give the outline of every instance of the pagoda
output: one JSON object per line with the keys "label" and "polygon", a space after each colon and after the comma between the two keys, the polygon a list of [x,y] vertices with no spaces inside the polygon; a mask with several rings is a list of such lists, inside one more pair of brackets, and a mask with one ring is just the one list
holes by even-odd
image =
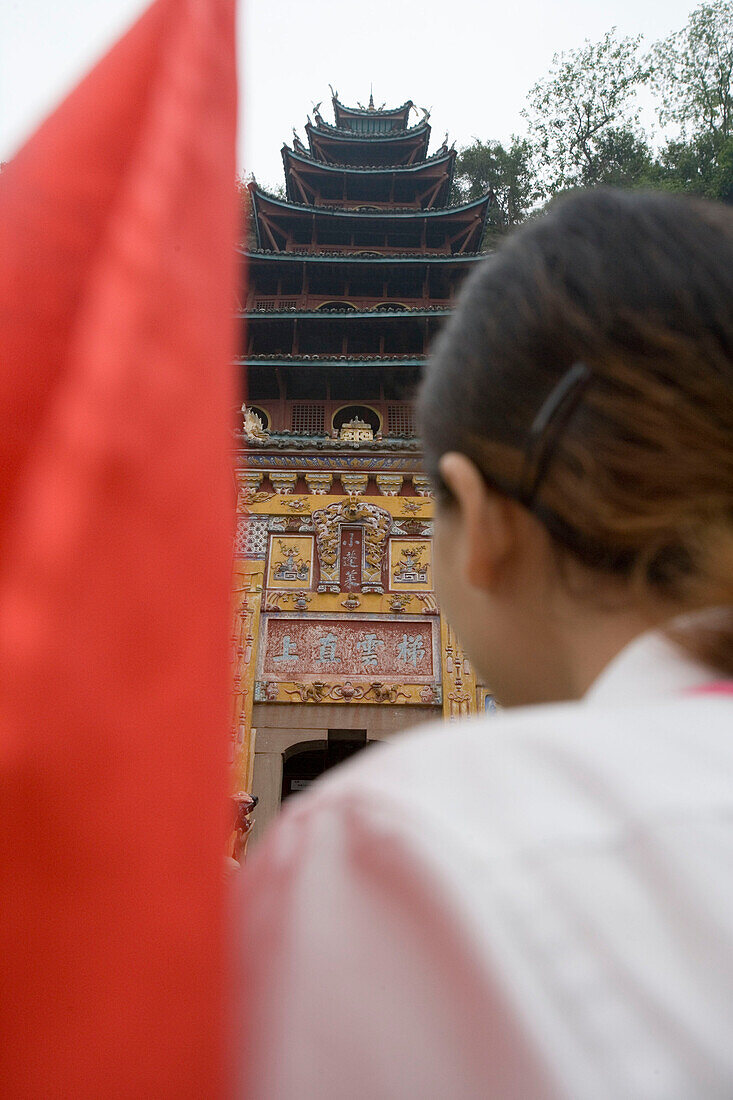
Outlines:
{"label": "pagoda", "polygon": [[235,667],[232,735],[235,784],[259,796],[256,834],[289,795],[356,750],[434,716],[458,717],[493,705],[488,691],[479,684],[435,602],[432,569],[432,501],[415,434],[412,400],[430,343],[452,307],[459,284],[478,259],[491,194],[455,206],[449,203],[456,153],[445,141],[431,155],[429,112],[408,101],[398,108],[346,107],[332,90],[333,124],[325,121],[317,104],[305,128],[306,144],[294,133],[292,145],[282,146],[285,192],[276,196],[250,183],[252,241],[241,249],[248,287],[238,306],[243,325],[240,357],[246,402],[237,458],[238,514],[233,655]]}

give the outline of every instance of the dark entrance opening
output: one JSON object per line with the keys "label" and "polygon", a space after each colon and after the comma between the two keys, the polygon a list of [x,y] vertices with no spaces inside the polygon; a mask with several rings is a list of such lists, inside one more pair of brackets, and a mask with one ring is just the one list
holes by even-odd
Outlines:
{"label": "dark entrance opening", "polygon": [[341,729],[328,729],[328,740],[310,741],[291,746],[284,754],[282,791],[281,796],[282,800],[307,788],[316,778],[374,742],[367,742],[367,730]]}

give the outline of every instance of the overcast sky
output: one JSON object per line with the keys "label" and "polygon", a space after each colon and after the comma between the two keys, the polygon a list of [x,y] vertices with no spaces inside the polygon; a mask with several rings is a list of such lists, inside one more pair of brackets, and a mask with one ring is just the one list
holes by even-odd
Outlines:
{"label": "overcast sky", "polygon": [[[371,0],[358,4],[350,0],[246,0],[240,15],[240,165],[265,185],[276,186],[282,179],[280,151],[283,141],[291,142],[293,125],[301,131],[312,105],[322,99],[324,118],[330,120],[329,81],[345,103],[367,102],[372,81],[376,104],[397,105],[408,99],[432,109],[433,149],[447,130],[460,147],[475,136],[503,140],[524,129],[521,113],[527,89],[549,70],[553,53],[574,48],[586,38],[597,39],[614,24],[621,34],[643,33],[648,44],[685,24],[696,0]],[[8,159],[34,126],[147,4],[147,0],[0,0],[0,159]]]}

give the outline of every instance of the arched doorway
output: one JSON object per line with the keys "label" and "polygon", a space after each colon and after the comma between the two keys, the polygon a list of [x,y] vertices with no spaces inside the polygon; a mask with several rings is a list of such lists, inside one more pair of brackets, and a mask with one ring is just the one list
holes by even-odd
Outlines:
{"label": "arched doorway", "polygon": [[322,774],[364,749],[376,741],[367,741],[367,729],[328,729],[327,739],[301,742],[291,746],[283,752],[283,763],[281,801],[305,789]]}

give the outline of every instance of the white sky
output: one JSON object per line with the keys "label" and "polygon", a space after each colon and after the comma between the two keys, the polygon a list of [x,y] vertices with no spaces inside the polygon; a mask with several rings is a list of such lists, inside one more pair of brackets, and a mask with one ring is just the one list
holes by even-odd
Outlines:
{"label": "white sky", "polygon": [[[476,137],[504,140],[524,129],[520,114],[528,87],[548,72],[553,53],[577,47],[586,37],[597,39],[614,24],[621,34],[643,33],[647,44],[684,25],[697,0],[370,0],[244,0],[239,29],[242,106],[240,120],[240,164],[270,187],[283,181],[280,149],[284,141],[291,143],[293,125],[301,131],[313,103],[323,99],[323,117],[330,120],[329,81],[345,103],[367,102],[372,80],[376,104],[398,105],[408,99],[432,109],[433,149],[448,130],[459,146]],[[8,159],[33,128],[147,4],[149,0],[0,0],[0,159]]]}

